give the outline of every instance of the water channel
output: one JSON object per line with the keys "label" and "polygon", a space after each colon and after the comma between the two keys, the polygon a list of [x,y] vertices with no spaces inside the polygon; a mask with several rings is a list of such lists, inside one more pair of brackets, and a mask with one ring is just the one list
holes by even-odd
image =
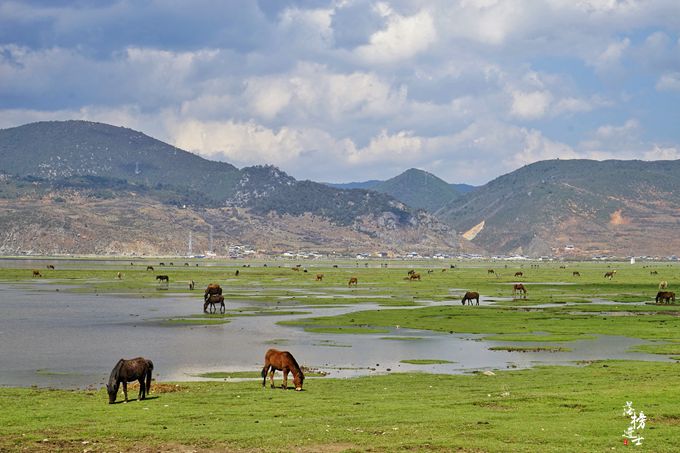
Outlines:
{"label": "water channel", "polygon": [[[245,316],[230,318],[230,323],[217,325],[167,325],[163,320],[200,314],[202,306],[202,294],[159,297],[71,293],[69,288],[43,282],[27,284],[0,284],[0,386],[36,386],[62,388],[98,387],[103,385],[117,359],[144,356],[154,361],[156,379],[163,381],[201,380],[198,374],[214,371],[259,371],[265,350],[271,346],[292,351],[302,365],[327,372],[330,377],[350,377],[391,372],[420,371],[436,373],[463,373],[484,370],[531,367],[537,364],[565,364],[602,359],[665,360],[664,356],[627,352],[632,347],[645,341],[619,336],[599,336],[592,340],[547,344],[569,348],[570,352],[513,352],[488,350],[492,346],[516,344],[530,346],[538,343],[515,343],[480,340],[481,335],[438,333],[393,327],[388,334],[332,334],[306,332],[303,328],[278,325],[279,321],[311,316],[326,316],[371,309],[389,310],[370,302],[331,307],[305,307],[294,301],[281,300],[277,306],[282,310],[296,310],[298,314]],[[228,300],[228,310],[263,308],[245,300]],[[445,360],[452,363],[429,365],[413,365],[400,362],[408,359],[430,359]]]}

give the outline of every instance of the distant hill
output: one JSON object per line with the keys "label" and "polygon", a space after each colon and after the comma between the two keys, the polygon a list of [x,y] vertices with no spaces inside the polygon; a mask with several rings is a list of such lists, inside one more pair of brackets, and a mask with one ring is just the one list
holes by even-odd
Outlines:
{"label": "distant hill", "polygon": [[[142,200],[155,217],[175,225],[173,219],[160,214],[163,206],[193,210],[194,215],[208,221],[201,212],[207,210],[225,213],[242,213],[239,237],[258,237],[252,231],[260,231],[265,236],[263,243],[276,243],[296,249],[298,235],[286,232],[289,224],[304,229],[305,219],[325,227],[318,230],[308,224],[309,231],[314,231],[309,242],[319,248],[330,248],[342,242],[337,237],[354,237],[357,244],[364,243],[358,236],[373,239],[364,242],[388,249],[427,243],[429,248],[457,249],[457,241],[449,228],[430,215],[414,209],[386,194],[358,189],[344,190],[309,181],[298,181],[273,166],[256,166],[239,169],[227,163],[210,161],[130,129],[98,123],[79,121],[34,123],[0,131],[0,199],[7,211],[0,210],[0,226],[5,226],[4,239],[0,232],[0,251],[19,250],[14,245],[31,241],[17,237],[25,234],[35,238],[38,230],[42,232],[49,248],[52,225],[61,223],[59,211],[76,204],[83,218],[91,218],[87,225],[98,225],[97,232],[81,233],[104,242],[114,234],[89,211],[95,201],[111,208],[112,216],[109,220],[122,228],[135,224],[142,230],[131,230],[122,239],[148,241],[159,225],[134,218],[134,207]],[[267,237],[268,223],[281,225],[276,231],[288,238]],[[230,220],[211,215],[211,222],[227,224]],[[32,218],[23,230],[15,227]],[[164,242],[159,246],[148,246],[158,251]],[[330,230],[338,230],[333,234],[323,235]],[[93,253],[79,248],[78,253]],[[75,229],[78,222],[68,222]],[[32,209],[19,209],[24,204]]]}
{"label": "distant hill", "polygon": [[387,194],[410,206],[434,212],[442,207],[448,202],[464,193],[472,191],[476,187],[465,184],[450,184],[432,174],[422,170],[412,168],[395,177],[385,181],[374,180],[341,184],[327,184],[336,188],[359,188],[371,190]]}
{"label": "distant hill", "polygon": [[528,165],[492,181],[459,198],[453,200],[437,211],[436,215],[462,233],[474,244],[495,253],[523,253],[532,255],[569,254],[655,255],[664,256],[680,254],[680,238],[676,233],[680,227],[680,161],[658,161],[654,162],[632,161],[550,160]]}

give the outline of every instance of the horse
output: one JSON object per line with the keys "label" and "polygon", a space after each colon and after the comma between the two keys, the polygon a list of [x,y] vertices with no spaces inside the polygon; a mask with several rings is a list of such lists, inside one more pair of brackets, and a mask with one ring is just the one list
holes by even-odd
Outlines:
{"label": "horse", "polygon": [[353,285],[356,287],[358,283],[358,281],[356,277],[351,277],[348,282],[348,287],[349,287]]}
{"label": "horse", "polygon": [[117,272],[117,279],[122,279],[122,274],[121,272]]}
{"label": "horse", "polygon": [[663,289],[667,289],[668,285],[668,282],[666,281],[661,281],[659,284],[659,290]]}
{"label": "horse", "polygon": [[206,298],[204,306],[204,313],[208,305],[210,306],[209,313],[216,313],[217,310],[216,305],[219,304],[220,306],[220,313],[223,314],[225,313],[225,309],[224,296],[220,294],[211,294]]}
{"label": "horse", "polygon": [[32,277],[42,277],[42,275],[39,270],[33,270],[32,273]]}
{"label": "horse", "polygon": [[655,269],[654,271],[650,271],[650,275],[658,275],[658,273]]}
{"label": "horse", "polygon": [[421,275],[419,273],[415,272],[411,274],[409,278],[411,281],[416,280],[420,281],[421,279]]}
{"label": "horse", "polygon": [[264,366],[260,375],[263,377],[262,386],[265,387],[268,372],[272,388],[274,388],[274,374],[277,369],[283,372],[283,381],[282,388],[287,390],[287,381],[288,373],[292,371],[294,384],[296,391],[301,391],[304,379],[304,375],[299,365],[291,353],[287,351],[281,351],[274,349],[268,349],[265,355]]}
{"label": "horse", "polygon": [[572,274],[573,277],[579,277],[581,276],[580,272],[576,271],[575,270]]}
{"label": "horse", "polygon": [[324,276],[324,274],[322,273],[318,273],[320,274],[316,274],[316,281],[322,281]]}
{"label": "horse", "polygon": [[300,268],[299,270],[299,267],[292,267],[291,270],[294,271],[299,272]]}
{"label": "horse", "polygon": [[159,265],[160,266],[165,266],[165,263],[164,262],[160,262]]}
{"label": "horse", "polygon": [[495,271],[492,269],[488,269],[487,272],[487,274],[495,274]]}
{"label": "horse", "polygon": [[194,290],[195,286],[195,282],[192,280],[190,280],[189,283],[189,290]]}
{"label": "horse", "polygon": [[522,294],[526,299],[527,291],[525,287],[522,283],[517,283],[519,284],[514,284],[513,289],[513,295]]}
{"label": "horse", "polygon": [[235,271],[235,276],[239,276],[240,272],[238,269]]}
{"label": "horse", "polygon": [[465,306],[465,302],[468,301],[468,305],[472,306],[472,300],[475,299],[476,301],[476,305],[479,305],[479,293],[477,292],[467,291],[469,292],[466,292],[461,302],[463,306],[464,304]]}
{"label": "horse", "polygon": [[169,283],[169,276],[165,275],[157,275],[156,278],[156,280],[159,280],[159,282],[163,282],[164,281]]}
{"label": "horse", "polygon": [[519,271],[520,272],[517,272],[513,275],[516,277],[523,277],[523,272]]}
{"label": "horse", "polygon": [[[214,302],[210,303],[211,296],[216,295],[222,296],[222,289],[219,284],[211,283],[206,287],[204,294],[204,313],[207,313],[208,304],[212,304],[214,309]],[[215,302],[219,303],[219,300]]]}
{"label": "horse", "polygon": [[661,291],[657,293],[656,298],[656,303],[662,302],[663,303],[672,303],[670,302],[675,303],[675,294],[674,292],[666,291]]}
{"label": "horse", "polygon": [[416,273],[416,271],[412,269],[410,270],[406,273],[410,276]]}
{"label": "horse", "polygon": [[53,265],[48,265],[45,267],[49,270],[55,270],[55,266]]}
{"label": "horse", "polygon": [[146,270],[149,271],[154,271],[154,267],[149,265],[150,266],[147,266]]}
{"label": "horse", "polygon": [[106,386],[109,398],[109,404],[113,404],[116,400],[117,395],[120,383],[123,382],[123,390],[125,398],[125,402],[128,402],[127,389],[127,383],[137,380],[140,388],[139,393],[138,400],[144,400],[150,391],[152,376],[152,372],[154,367],[152,361],[142,357],[138,357],[133,359],[127,360],[121,358],[117,363],[111,372],[108,384]]}
{"label": "horse", "polygon": [[613,278],[617,271],[615,270],[607,272],[604,274],[604,278],[606,278],[610,280]]}

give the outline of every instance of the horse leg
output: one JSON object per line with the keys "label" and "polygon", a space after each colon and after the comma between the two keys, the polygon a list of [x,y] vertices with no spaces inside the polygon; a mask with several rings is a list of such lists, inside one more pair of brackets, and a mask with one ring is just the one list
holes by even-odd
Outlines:
{"label": "horse leg", "polygon": [[263,388],[265,387],[266,383],[267,374],[269,366],[269,364],[265,364],[265,365],[262,370],[261,374],[263,378],[262,384]]}
{"label": "horse leg", "polygon": [[273,367],[272,367],[269,374],[270,382],[270,386],[271,388],[275,388],[274,381],[274,375],[275,371]]}
{"label": "horse leg", "polygon": [[284,390],[287,389],[287,379],[289,372],[290,371],[286,368],[285,367],[282,371],[283,375],[283,382],[282,387]]}
{"label": "horse leg", "polygon": [[225,305],[224,301],[221,301],[220,308],[220,313],[223,314],[224,314],[226,310],[225,309]]}
{"label": "horse leg", "polygon": [[145,399],[145,393],[146,395],[145,388],[144,378],[143,376],[138,379],[138,380],[140,388],[139,390],[138,399],[140,401]]}
{"label": "horse leg", "polygon": [[128,400],[127,389],[127,382],[125,380],[122,382],[123,386],[123,390],[125,399],[124,400],[127,404]]}

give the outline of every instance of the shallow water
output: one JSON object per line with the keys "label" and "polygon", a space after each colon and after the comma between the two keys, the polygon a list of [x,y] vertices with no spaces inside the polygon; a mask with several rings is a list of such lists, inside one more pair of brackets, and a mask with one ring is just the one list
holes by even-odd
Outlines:
{"label": "shallow water", "polygon": [[[260,370],[265,350],[270,347],[292,350],[302,365],[326,371],[333,377],[348,377],[393,371],[421,371],[441,373],[459,373],[490,369],[524,368],[539,364],[567,364],[575,361],[614,358],[622,359],[665,360],[662,356],[625,352],[632,346],[646,342],[619,336],[601,336],[596,339],[556,344],[574,349],[563,353],[489,351],[492,346],[517,344],[528,347],[535,343],[481,341],[479,335],[437,333],[392,327],[390,333],[362,335],[309,333],[298,327],[276,325],[281,320],[323,315],[327,316],[370,309],[391,309],[370,303],[328,307],[306,307],[302,301],[280,301],[272,308],[305,310],[308,314],[251,316],[231,318],[228,324],[207,326],[185,325],[165,326],[158,322],[168,318],[187,317],[202,313],[202,294],[189,296],[169,294],[162,298],[120,295],[70,294],[65,287],[32,282],[18,285],[0,284],[0,386],[45,386],[67,388],[103,385],[118,358],[144,356],[154,361],[156,379],[164,381],[199,380],[197,374],[212,371]],[[253,304],[245,299],[227,301],[228,311],[264,308],[262,303]],[[448,360],[455,363],[422,366],[399,363],[408,359],[433,359]],[[416,340],[386,340],[385,337],[418,337]],[[459,301],[452,301],[435,305],[460,305]]]}

